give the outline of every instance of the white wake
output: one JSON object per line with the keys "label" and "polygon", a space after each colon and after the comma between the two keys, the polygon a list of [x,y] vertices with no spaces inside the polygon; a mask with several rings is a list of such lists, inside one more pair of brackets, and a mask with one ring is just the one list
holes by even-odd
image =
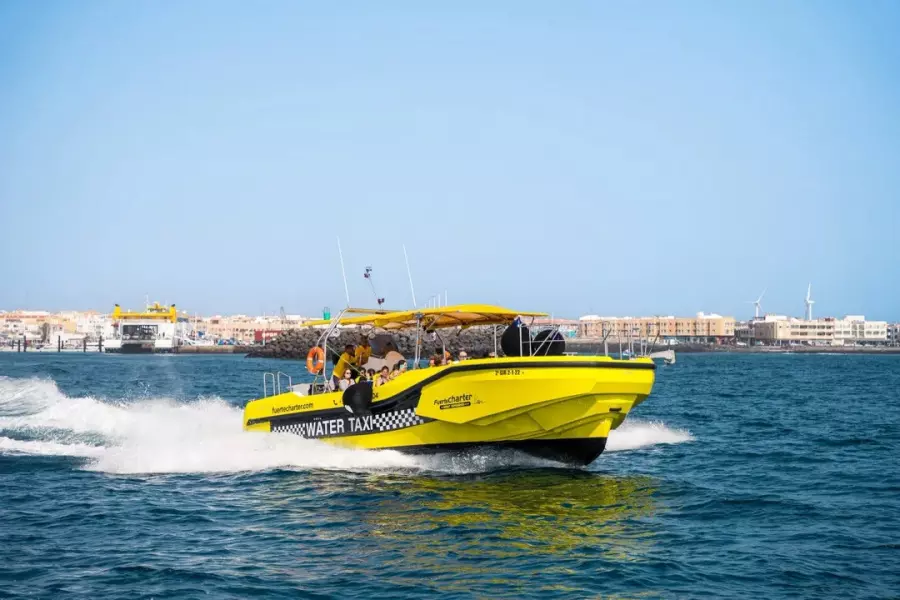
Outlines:
{"label": "white wake", "polygon": [[[372,451],[344,449],[289,434],[263,434],[242,431],[242,410],[218,398],[199,399],[192,402],[181,402],[168,398],[113,402],[87,397],[70,397],[60,392],[53,380],[17,379],[0,376],[0,453],[77,457],[85,459],[85,469],[121,474],[152,473],[195,473],[259,471],[281,468],[354,470],[427,471],[458,473],[482,472],[512,466],[549,466],[557,464],[514,453],[492,452],[465,457],[416,457],[393,451]],[[610,436],[608,450],[626,450],[659,443],[675,443],[691,439],[690,434],[667,429],[663,424],[626,424]]]}
{"label": "white wake", "polygon": [[692,441],[694,437],[686,430],[668,428],[665,424],[657,422],[645,422],[628,419],[617,429],[611,431],[607,441],[606,451],[616,451],[633,450],[661,444],[675,444]]}

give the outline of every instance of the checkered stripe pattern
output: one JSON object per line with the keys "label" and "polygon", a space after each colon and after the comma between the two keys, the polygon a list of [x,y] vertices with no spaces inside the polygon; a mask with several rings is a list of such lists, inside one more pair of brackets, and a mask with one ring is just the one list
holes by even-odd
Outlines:
{"label": "checkered stripe pattern", "polygon": [[297,435],[302,435],[300,425],[300,423],[290,423],[288,424],[274,424],[270,427],[272,432],[281,433],[279,432],[289,433]]}
{"label": "checkered stripe pattern", "polygon": [[399,429],[413,426],[423,424],[425,421],[415,413],[415,409],[403,409],[405,410],[394,411],[373,415],[373,423],[376,430],[381,432]]}

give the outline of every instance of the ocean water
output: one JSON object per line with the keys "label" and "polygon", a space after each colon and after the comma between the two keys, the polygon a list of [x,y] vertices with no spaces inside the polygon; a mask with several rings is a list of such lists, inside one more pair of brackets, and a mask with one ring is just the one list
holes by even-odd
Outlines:
{"label": "ocean water", "polygon": [[301,377],[303,364],[232,357],[0,354],[0,597],[93,598],[488,598],[900,597],[900,356],[680,355],[677,365],[659,368],[654,394],[611,435],[607,452],[587,469],[573,469],[511,453],[486,453],[463,459],[342,450],[287,435],[248,434],[241,430],[241,404],[261,393],[262,371],[279,369]]}

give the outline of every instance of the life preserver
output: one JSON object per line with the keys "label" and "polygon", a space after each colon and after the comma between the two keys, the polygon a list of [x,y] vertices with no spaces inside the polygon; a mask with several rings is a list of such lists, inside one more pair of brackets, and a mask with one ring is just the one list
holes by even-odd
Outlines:
{"label": "life preserver", "polygon": [[325,355],[324,350],[320,347],[317,346],[310,349],[309,354],[308,352],[306,363],[308,371],[313,374],[318,374],[324,369],[325,363]]}

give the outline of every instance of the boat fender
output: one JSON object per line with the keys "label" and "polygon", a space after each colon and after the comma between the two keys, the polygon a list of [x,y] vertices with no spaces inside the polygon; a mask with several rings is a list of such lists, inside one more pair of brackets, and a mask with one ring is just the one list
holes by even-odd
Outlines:
{"label": "boat fender", "polygon": [[345,407],[351,413],[358,416],[362,416],[371,414],[370,406],[371,407],[373,392],[373,387],[371,383],[365,382],[350,385],[343,393],[342,400]]}
{"label": "boat fender", "polygon": [[531,336],[529,328],[524,325],[511,324],[503,333],[500,341],[501,349],[506,356],[531,356]]}
{"label": "boat fender", "polygon": [[543,356],[563,356],[566,350],[566,344],[565,339],[559,331],[554,329],[545,329],[536,334],[532,343],[532,350],[534,355]]}
{"label": "boat fender", "polygon": [[306,363],[308,371],[313,374],[318,374],[324,369],[325,363],[325,355],[324,350],[320,347],[316,346],[311,348],[307,356]]}

